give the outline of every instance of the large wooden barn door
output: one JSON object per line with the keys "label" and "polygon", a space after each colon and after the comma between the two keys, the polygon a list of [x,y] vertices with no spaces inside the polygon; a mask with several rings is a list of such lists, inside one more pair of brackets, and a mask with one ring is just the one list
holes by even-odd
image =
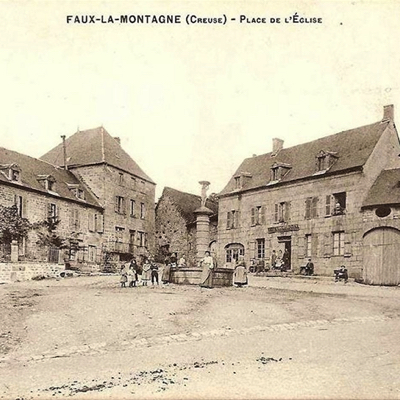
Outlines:
{"label": "large wooden barn door", "polygon": [[363,249],[363,278],[365,283],[376,285],[396,285],[400,284],[400,231],[392,228],[383,227],[372,230],[364,236]]}

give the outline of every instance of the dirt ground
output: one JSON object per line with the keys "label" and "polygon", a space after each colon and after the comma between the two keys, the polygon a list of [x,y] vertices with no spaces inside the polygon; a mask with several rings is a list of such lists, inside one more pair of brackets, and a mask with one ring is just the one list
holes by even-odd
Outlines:
{"label": "dirt ground", "polygon": [[195,286],[162,285],[155,287],[120,288],[118,276],[93,276],[23,282],[0,285],[0,399],[21,399],[71,397],[75,399],[133,398],[210,399],[313,398],[400,399],[400,288],[363,286],[352,282],[344,284],[325,279],[250,277],[248,287],[203,289]]}

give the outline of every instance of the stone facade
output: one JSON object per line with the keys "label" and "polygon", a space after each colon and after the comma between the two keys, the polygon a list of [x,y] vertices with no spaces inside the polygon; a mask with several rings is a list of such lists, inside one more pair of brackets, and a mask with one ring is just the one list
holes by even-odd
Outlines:
{"label": "stone facade", "polygon": [[85,183],[96,196],[104,209],[104,230],[103,239],[104,249],[113,252],[117,255],[127,253],[135,255],[153,253],[155,249],[154,238],[155,213],[154,209],[155,185],[131,174],[109,165],[103,164],[102,165],[84,166],[70,169],[81,181]]}
{"label": "stone facade", "polygon": [[[268,265],[270,261],[272,250],[284,252],[285,247],[289,253],[291,270],[297,274],[310,256],[314,263],[316,275],[333,275],[333,270],[338,268],[343,264],[348,268],[350,276],[357,278],[362,275],[363,263],[363,235],[367,228],[366,223],[371,217],[370,212],[363,212],[362,205],[371,187],[383,169],[400,167],[398,155],[400,151],[398,136],[393,123],[391,121],[380,135],[376,143],[372,145],[369,153],[363,153],[364,160],[362,165],[352,166],[331,173],[327,172],[310,174],[294,181],[289,178],[285,181],[272,181],[271,175],[265,176],[265,183],[261,186],[242,190],[231,185],[220,195],[219,206],[218,251],[219,263],[230,264],[240,254],[244,254],[246,262],[250,263],[251,259],[261,259]],[[303,154],[300,147],[296,152],[298,158],[310,157],[312,164],[315,154]],[[295,168],[296,159],[292,157],[292,164],[282,164],[284,168]],[[253,179],[250,171],[245,171],[249,180]],[[340,149],[333,156],[339,158],[342,154]],[[376,219],[369,222],[371,226],[376,223]],[[382,129],[379,124],[373,129]],[[360,149],[365,144],[360,140]],[[309,161],[302,161],[304,166]],[[276,169],[276,162],[271,167]],[[282,158],[286,157],[282,150]],[[395,219],[395,212],[391,218]]]}
{"label": "stone facade", "polygon": [[[49,219],[49,210],[54,211],[54,216],[61,221],[56,228],[55,233],[62,238],[69,238],[77,242],[79,249],[71,255],[71,261],[75,264],[87,264],[100,263],[101,259],[102,239],[102,226],[97,226],[98,230],[89,229],[89,220],[97,215],[100,223],[103,212],[100,207],[94,207],[78,201],[74,202],[66,199],[25,190],[22,188],[9,185],[0,185],[0,204],[7,207],[14,205],[17,197],[22,203],[21,212],[21,216],[28,219],[32,223],[42,222]],[[29,232],[27,239],[20,243],[19,250],[19,258],[23,259],[47,261],[49,256],[48,249],[38,246],[37,241],[37,230],[33,230]],[[64,254],[60,254],[60,262],[64,263]]]}

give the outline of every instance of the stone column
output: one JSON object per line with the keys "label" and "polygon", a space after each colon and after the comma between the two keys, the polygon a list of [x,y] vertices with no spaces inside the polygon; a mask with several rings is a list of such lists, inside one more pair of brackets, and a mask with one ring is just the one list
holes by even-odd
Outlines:
{"label": "stone column", "polygon": [[209,216],[214,212],[204,206],[202,206],[193,212],[196,214],[196,258],[199,262],[204,256],[205,251],[209,250],[210,236],[210,230],[209,226],[210,222]]}
{"label": "stone column", "polygon": [[197,261],[201,260],[204,256],[205,251],[209,250],[210,236],[210,230],[209,226],[210,222],[209,217],[214,212],[205,206],[207,197],[207,191],[211,183],[207,181],[200,181],[199,184],[202,185],[201,196],[201,206],[193,212],[196,214],[196,257]]}
{"label": "stone column", "polygon": [[12,240],[11,245],[11,262],[18,262],[18,242],[16,240]]}

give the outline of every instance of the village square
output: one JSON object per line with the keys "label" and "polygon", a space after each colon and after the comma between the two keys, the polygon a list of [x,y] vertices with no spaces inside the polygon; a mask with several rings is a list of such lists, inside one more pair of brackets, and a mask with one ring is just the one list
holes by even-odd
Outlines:
{"label": "village square", "polygon": [[159,199],[155,199],[156,184],[124,150],[120,140],[101,127],[61,136],[60,144],[38,159],[0,147],[1,262],[0,267],[1,328],[0,333],[0,398],[48,398],[69,396],[85,398],[400,398],[398,331],[399,327],[400,241],[400,144],[394,121],[394,106],[386,105],[378,121],[285,149],[282,138],[272,138],[271,152],[244,159],[220,193],[211,192],[212,183],[200,180],[198,195],[165,186]]}

